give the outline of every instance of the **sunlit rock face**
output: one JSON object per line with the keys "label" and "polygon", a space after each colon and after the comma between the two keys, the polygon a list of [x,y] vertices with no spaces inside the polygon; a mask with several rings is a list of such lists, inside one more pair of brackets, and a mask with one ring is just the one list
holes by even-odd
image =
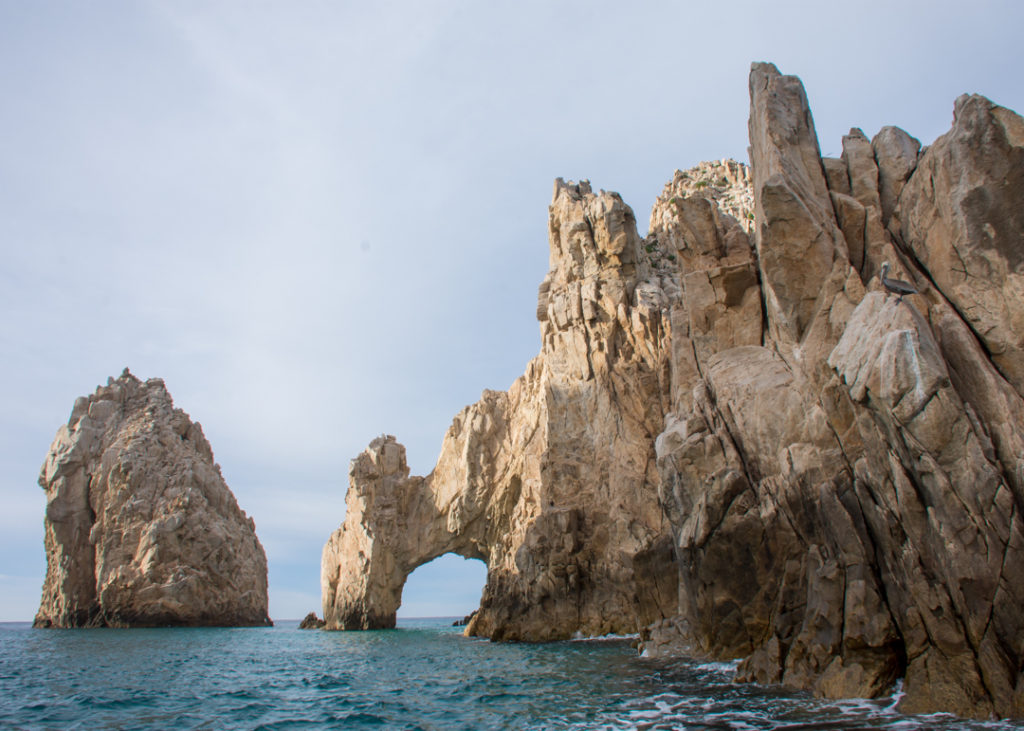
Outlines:
{"label": "sunlit rock face", "polygon": [[[755,249],[766,326],[763,343],[698,355],[689,401],[679,398],[657,443],[664,503],[672,522],[680,568],[680,614],[648,632],[652,652],[685,652],[717,658],[742,658],[738,678],[806,688],[826,696],[872,696],[903,676],[906,711],[946,710],[965,715],[1022,715],[1024,560],[1020,513],[1024,491],[1024,407],[1019,394],[1020,345],[1024,322],[1014,315],[1024,231],[1020,213],[1022,119],[978,96],[958,100],[954,128],[919,156],[919,143],[900,129],[886,128],[871,142],[857,129],[844,139],[842,160],[822,160],[801,83],[766,64],[755,64],[750,77]],[[901,301],[881,289],[876,275],[885,260],[921,291]]]}
{"label": "sunlit rock face", "polygon": [[200,426],[175,407],[161,379],[140,380],[126,372],[76,402],[68,423],[60,427],[38,480],[47,494],[45,533],[47,572],[35,626],[64,627],[198,625],[267,625],[267,563],[252,521],[239,507],[224,481]]}
{"label": "sunlit rock face", "polygon": [[582,635],[632,632],[675,611],[677,585],[670,533],[659,502],[653,438],[660,431],[669,391],[666,348],[669,324],[659,270],[638,234],[633,213],[617,195],[558,180],[549,215],[551,267],[539,291],[537,314],[541,324],[542,351],[507,392],[485,392],[481,400],[457,415],[444,440],[436,468],[427,477],[409,477],[403,449],[391,436],[377,439],[351,465],[346,519],[325,546],[322,565],[323,611],[329,628],[392,627],[406,576],[418,566],[448,551],[487,562],[488,574],[480,609],[466,630],[472,634],[505,640],[550,640]]}
{"label": "sunlit rock face", "polygon": [[[957,100],[953,129],[927,148],[899,128],[885,127],[872,140],[855,128],[844,138],[841,158],[822,158],[802,83],[768,64],[754,64],[750,76],[750,168],[725,160],[677,172],[655,204],[647,238],[637,236],[631,211],[615,195],[557,181],[550,211],[551,268],[539,291],[542,351],[508,392],[490,392],[455,418],[432,474],[409,478],[401,447],[390,437],[375,441],[352,465],[346,522],[324,549],[324,614],[332,628],[390,626],[406,575],[420,563],[448,551],[486,560],[489,570],[481,607],[468,632],[496,639],[538,640],[641,629],[646,654],[682,654],[715,659],[740,659],[739,680],[784,684],[832,697],[877,695],[904,677],[903,709],[985,716],[1024,716],[1024,538],[1020,509],[1024,504],[1024,317],[1020,317],[1024,224],[1021,218],[1024,120],[977,95]],[[897,299],[878,280],[883,262],[920,293]]]}

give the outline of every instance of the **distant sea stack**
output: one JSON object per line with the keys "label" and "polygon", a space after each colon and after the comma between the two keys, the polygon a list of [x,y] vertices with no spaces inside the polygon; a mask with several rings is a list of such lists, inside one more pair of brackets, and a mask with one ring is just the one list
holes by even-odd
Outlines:
{"label": "distant sea stack", "polygon": [[[646,653],[740,661],[737,679],[806,689],[827,697],[878,696],[904,678],[903,711],[1024,717],[1024,155],[1024,119],[980,96],[963,96],[955,103],[953,129],[928,147],[894,126],[869,139],[857,128],[844,137],[841,158],[823,158],[802,83],[758,62],[750,77],[750,168],[728,160],[678,172],[653,207],[647,238],[638,236],[633,213],[617,195],[558,180],[549,212],[550,271],[539,289],[542,351],[507,392],[489,392],[454,418],[430,476],[411,477],[396,439],[382,436],[352,462],[345,523],[327,542],[322,563],[323,607],[329,630],[392,626],[407,574],[446,551],[484,560],[489,568],[481,605],[466,632],[495,639],[539,640],[639,630]],[[884,262],[916,292],[898,297],[883,288],[879,275]]]}
{"label": "distant sea stack", "polygon": [[175,407],[162,379],[139,380],[125,369],[121,376],[76,401],[68,423],[59,428],[38,480],[47,493],[45,528],[47,571],[35,627],[248,626],[269,625],[266,556],[255,534],[253,521],[241,510],[223,478],[200,426]]}
{"label": "distant sea stack", "polygon": [[298,629],[302,630],[307,629],[322,629],[325,625],[325,621],[316,616],[315,612],[309,612],[298,625]]}

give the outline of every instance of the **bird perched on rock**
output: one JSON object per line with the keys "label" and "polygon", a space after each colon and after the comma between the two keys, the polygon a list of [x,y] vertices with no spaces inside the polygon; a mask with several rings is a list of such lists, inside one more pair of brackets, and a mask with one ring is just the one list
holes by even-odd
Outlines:
{"label": "bird perched on rock", "polygon": [[918,291],[914,285],[905,281],[887,277],[890,267],[889,262],[884,262],[881,267],[881,271],[880,276],[883,287],[888,291],[898,295],[898,301],[902,301],[902,296],[910,294],[917,294]]}

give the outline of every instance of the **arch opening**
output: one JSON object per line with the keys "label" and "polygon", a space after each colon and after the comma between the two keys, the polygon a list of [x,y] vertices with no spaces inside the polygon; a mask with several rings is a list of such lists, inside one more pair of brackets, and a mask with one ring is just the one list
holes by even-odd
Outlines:
{"label": "arch opening", "polygon": [[461,619],[474,611],[479,607],[483,590],[487,579],[487,567],[483,560],[463,557],[453,553],[447,553],[420,566],[409,574],[401,591],[400,605],[397,611],[397,619],[440,617]]}

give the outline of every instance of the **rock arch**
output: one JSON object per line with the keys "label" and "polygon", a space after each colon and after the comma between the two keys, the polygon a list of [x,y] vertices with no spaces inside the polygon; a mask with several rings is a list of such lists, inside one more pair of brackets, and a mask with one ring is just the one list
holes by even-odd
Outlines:
{"label": "rock arch", "polygon": [[466,632],[495,639],[541,641],[583,634],[629,633],[676,612],[677,586],[672,541],[659,501],[654,441],[662,429],[664,408],[670,386],[665,365],[668,324],[662,310],[663,296],[632,212],[616,193],[594,193],[586,182],[572,184],[557,180],[549,217],[551,269],[540,288],[537,312],[541,324],[542,350],[507,392],[486,391],[480,400],[457,415],[445,436],[436,468],[426,477],[410,477],[402,446],[389,435],[377,439],[351,463],[346,520],[325,545],[322,566],[323,610],[328,629],[392,628],[404,580],[416,567],[446,552],[484,560],[489,571],[480,609]]}
{"label": "rock arch", "polygon": [[323,551],[322,576],[323,610],[327,628],[349,630],[393,628],[406,579],[415,569],[447,553],[488,561],[468,532],[453,529],[443,507],[438,505],[431,489],[432,478],[410,476],[404,447],[391,435],[376,438],[351,464],[346,521],[330,538]]}

